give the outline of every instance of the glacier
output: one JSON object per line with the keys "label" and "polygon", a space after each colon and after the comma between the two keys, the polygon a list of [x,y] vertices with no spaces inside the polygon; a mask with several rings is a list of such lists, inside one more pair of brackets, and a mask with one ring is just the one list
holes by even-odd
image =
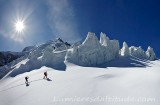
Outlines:
{"label": "glacier", "polygon": [[128,57],[126,56],[131,56],[143,59],[151,60],[152,61],[157,59],[157,58],[153,50],[154,49],[149,46],[148,47],[147,51],[145,51],[140,47],[142,46],[137,47],[133,46],[129,47],[128,46],[126,42],[123,42],[123,45],[121,49],[120,50],[120,56],[123,56]]}
{"label": "glacier", "polygon": [[87,36],[83,43],[80,45],[68,50],[66,56],[66,61],[79,65],[84,66],[96,66],[104,63],[105,62],[109,61],[117,57],[119,53],[119,42],[116,40],[109,40],[109,38],[103,33],[100,34],[100,42],[94,33],[89,32],[87,35]]}
{"label": "glacier", "polygon": [[[22,52],[24,55],[15,60],[0,68],[0,78],[2,78],[0,81],[0,105],[50,105],[54,104],[59,105],[95,105],[99,104],[104,105],[159,105],[160,103],[159,101],[160,93],[159,89],[160,73],[159,69],[160,65],[160,60],[156,60],[157,58],[152,47],[148,47],[147,52],[140,47],[130,46],[129,47],[125,41],[120,49],[119,40],[110,40],[106,34],[101,32],[99,40],[93,32],[88,32],[87,36],[83,42],[78,42],[74,44],[70,44],[66,42],[59,38],[54,41],[49,41],[45,43],[39,45],[31,46],[24,48]],[[43,73],[47,71],[48,75],[48,79],[43,79]],[[27,75],[29,78],[29,85],[25,85],[25,78]]]}
{"label": "glacier", "polygon": [[[22,52],[25,54],[21,57],[2,67],[0,67],[0,78],[4,77],[8,72],[13,71],[10,75],[13,76],[26,72],[28,72],[34,69],[38,69],[44,66],[50,67],[54,69],[61,70],[66,70],[66,67],[65,62],[69,62],[80,66],[91,67],[100,67],[100,66],[109,62],[125,58],[130,59],[130,57],[134,58],[133,57],[152,61],[157,59],[156,55],[153,50],[154,49],[149,46],[146,52],[141,47],[137,47],[133,46],[129,47],[126,42],[124,42],[122,48],[120,49],[119,41],[114,39],[115,40],[110,40],[108,36],[104,33],[100,32],[100,41],[95,34],[96,33],[88,32],[87,36],[83,42],[81,43],[77,43],[72,45],[68,43],[63,41],[62,39],[58,38],[54,41],[49,41],[49,42],[38,45],[26,47]],[[22,61],[26,61],[27,62],[21,64]],[[19,65],[17,69],[16,65],[19,64]]]}

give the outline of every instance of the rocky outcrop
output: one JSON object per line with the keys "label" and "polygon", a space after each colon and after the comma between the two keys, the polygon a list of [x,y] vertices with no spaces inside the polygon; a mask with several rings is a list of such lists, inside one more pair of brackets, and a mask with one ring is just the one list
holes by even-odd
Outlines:
{"label": "rocky outcrop", "polygon": [[18,52],[11,52],[7,51],[9,52],[0,52],[0,66],[3,66],[13,61],[14,60],[15,60],[23,55],[22,53]]}

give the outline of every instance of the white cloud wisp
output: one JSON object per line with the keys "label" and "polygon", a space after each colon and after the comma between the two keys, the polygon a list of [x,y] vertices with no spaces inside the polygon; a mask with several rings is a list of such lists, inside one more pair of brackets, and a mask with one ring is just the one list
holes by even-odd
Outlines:
{"label": "white cloud wisp", "polygon": [[59,37],[63,39],[68,41],[73,42],[80,40],[81,38],[78,31],[77,26],[74,10],[70,2],[68,1],[70,0],[48,0],[47,5],[48,3],[49,9],[49,15],[48,13],[49,20],[49,24],[55,37]]}

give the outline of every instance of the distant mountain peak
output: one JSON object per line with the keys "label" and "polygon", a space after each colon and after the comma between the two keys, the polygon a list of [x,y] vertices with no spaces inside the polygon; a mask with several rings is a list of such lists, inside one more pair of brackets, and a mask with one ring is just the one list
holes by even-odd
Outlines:
{"label": "distant mountain peak", "polygon": [[56,38],[57,41],[64,42],[61,38]]}

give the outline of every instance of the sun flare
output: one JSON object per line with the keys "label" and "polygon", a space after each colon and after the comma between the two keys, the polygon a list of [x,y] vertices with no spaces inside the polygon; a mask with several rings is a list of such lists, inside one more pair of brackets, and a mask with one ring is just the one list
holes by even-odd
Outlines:
{"label": "sun flare", "polygon": [[23,32],[25,28],[24,22],[22,21],[17,21],[15,24],[15,28],[16,32]]}

